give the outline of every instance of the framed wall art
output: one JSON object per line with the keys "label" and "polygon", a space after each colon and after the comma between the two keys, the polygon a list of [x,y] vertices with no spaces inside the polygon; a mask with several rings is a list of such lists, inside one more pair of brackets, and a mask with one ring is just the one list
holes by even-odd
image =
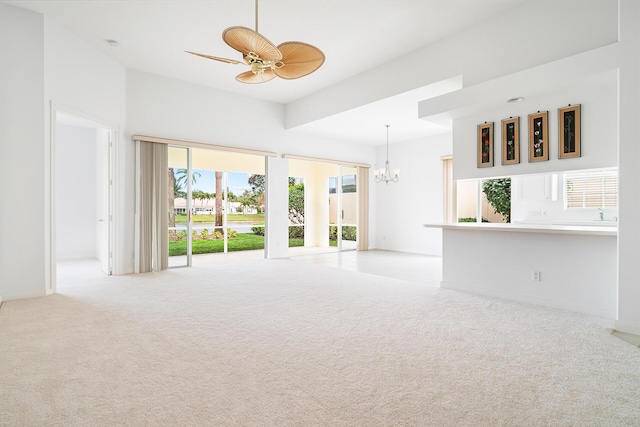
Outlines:
{"label": "framed wall art", "polygon": [[539,110],[537,113],[531,114],[528,117],[529,147],[529,162],[536,162],[549,160],[548,118],[548,111],[540,112]]}
{"label": "framed wall art", "polygon": [[520,161],[520,142],[519,117],[510,117],[510,118],[502,120],[502,165],[518,164]]}
{"label": "framed wall art", "polygon": [[477,168],[486,167],[491,167],[495,164],[493,160],[494,154],[494,129],[493,122],[486,122],[477,126]]}
{"label": "framed wall art", "polygon": [[580,108],[580,104],[576,104],[561,108],[558,109],[558,115],[559,145],[558,147],[560,159],[580,157],[581,155],[581,138],[580,131],[581,125]]}

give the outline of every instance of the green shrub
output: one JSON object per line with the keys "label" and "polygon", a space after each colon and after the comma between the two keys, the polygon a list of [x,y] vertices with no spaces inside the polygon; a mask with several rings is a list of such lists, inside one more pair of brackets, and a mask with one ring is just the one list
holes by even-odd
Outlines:
{"label": "green shrub", "polygon": [[175,236],[176,236],[177,241],[181,241],[185,239],[187,234],[188,233],[184,230],[183,230],[176,232]]}
{"label": "green shrub", "polygon": [[304,237],[304,227],[302,226],[289,226],[288,231],[289,239],[303,239]]}
{"label": "green shrub", "polygon": [[502,215],[508,224],[510,222],[511,206],[511,178],[499,178],[497,179],[490,179],[483,182],[483,192],[486,196],[487,200],[492,207],[495,213]]}
{"label": "green shrub", "polygon": [[356,241],[357,235],[357,230],[356,226],[343,226],[342,229],[342,239],[345,240],[352,241]]}
{"label": "green shrub", "polygon": [[206,228],[204,229],[200,232],[200,235],[203,240],[206,239],[207,239],[208,235],[208,231]]}
{"label": "green shrub", "polygon": [[329,228],[329,238],[332,242],[333,241],[337,240],[337,226],[335,225],[330,225]]}
{"label": "green shrub", "polygon": [[257,235],[264,236],[264,229],[265,231],[264,223],[256,223],[251,229],[254,234]]}
{"label": "green shrub", "polygon": [[[477,222],[476,218],[474,217],[465,217],[461,218],[458,218],[458,223],[464,223],[473,222]],[[488,219],[484,218],[482,218],[482,222],[487,223],[489,222]]]}
{"label": "green shrub", "polygon": [[227,231],[227,236],[229,239],[238,237],[237,236],[237,230],[234,230],[230,228],[228,228]]}
{"label": "green shrub", "polygon": [[[342,226],[342,240],[356,241],[357,237],[357,226]],[[337,240],[337,225],[330,225],[329,236],[330,240],[333,241]]]}

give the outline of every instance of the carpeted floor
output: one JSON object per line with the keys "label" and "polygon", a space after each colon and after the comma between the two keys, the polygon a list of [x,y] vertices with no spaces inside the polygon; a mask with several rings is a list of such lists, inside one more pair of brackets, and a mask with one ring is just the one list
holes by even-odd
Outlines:
{"label": "carpeted floor", "polygon": [[610,334],[611,320],[429,287],[423,284],[289,260],[258,260],[237,264],[225,264],[119,277],[105,277],[60,288],[61,293],[45,298],[5,302],[0,311],[0,426],[636,426],[640,425],[640,350]]}

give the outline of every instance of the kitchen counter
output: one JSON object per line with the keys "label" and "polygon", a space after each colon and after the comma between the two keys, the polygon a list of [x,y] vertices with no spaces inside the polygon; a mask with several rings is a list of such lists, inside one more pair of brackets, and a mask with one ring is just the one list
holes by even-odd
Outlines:
{"label": "kitchen counter", "polygon": [[561,224],[542,224],[520,223],[455,223],[453,224],[423,224],[427,228],[440,228],[444,230],[452,230],[487,231],[530,233],[565,234],[612,236],[616,237],[618,233],[618,229],[617,224],[613,225],[592,225],[588,223],[577,225],[575,223],[571,225]]}

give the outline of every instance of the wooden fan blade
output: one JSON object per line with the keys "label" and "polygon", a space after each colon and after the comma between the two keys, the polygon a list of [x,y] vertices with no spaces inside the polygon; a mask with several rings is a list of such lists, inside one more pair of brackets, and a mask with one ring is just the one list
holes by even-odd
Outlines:
{"label": "wooden fan blade", "polygon": [[290,41],[279,44],[278,49],[282,54],[283,67],[273,70],[277,76],[286,79],[295,79],[310,74],[319,68],[325,62],[325,56],[321,50],[314,46],[303,42]]}
{"label": "wooden fan blade", "polygon": [[275,73],[270,69],[266,69],[263,73],[259,74],[255,74],[251,71],[244,72],[236,76],[236,80],[242,83],[253,84],[257,84],[266,82],[271,80],[276,77]]}
{"label": "wooden fan blade", "polygon": [[262,60],[269,61],[281,60],[282,55],[276,46],[262,35],[248,28],[239,26],[234,26],[224,30],[222,37],[227,44],[234,49],[239,51],[245,56],[250,52],[257,54]]}
{"label": "wooden fan blade", "polygon": [[215,60],[232,64],[245,64],[245,62],[236,60],[218,57],[208,55],[189,51],[184,51],[191,54],[209,59]]}

